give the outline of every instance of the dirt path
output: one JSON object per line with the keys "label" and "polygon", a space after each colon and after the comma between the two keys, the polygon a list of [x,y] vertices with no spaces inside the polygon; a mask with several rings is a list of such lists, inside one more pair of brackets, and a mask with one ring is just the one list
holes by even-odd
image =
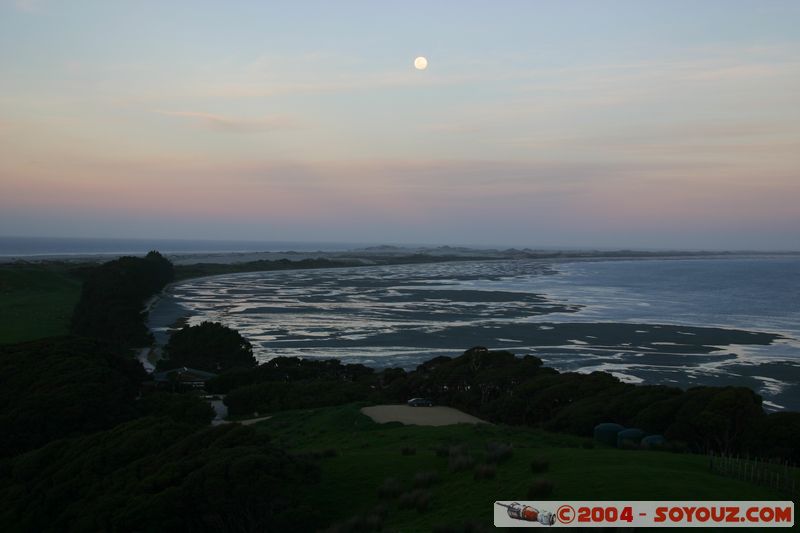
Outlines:
{"label": "dirt path", "polygon": [[144,368],[148,374],[152,374],[155,370],[155,366],[150,362],[148,357],[152,349],[151,347],[140,348],[137,354],[137,358]]}
{"label": "dirt path", "polygon": [[408,425],[442,426],[463,423],[477,424],[486,422],[456,409],[441,406],[429,407],[412,407],[405,405],[379,405],[362,408],[361,412],[376,422],[383,423],[396,421]]}

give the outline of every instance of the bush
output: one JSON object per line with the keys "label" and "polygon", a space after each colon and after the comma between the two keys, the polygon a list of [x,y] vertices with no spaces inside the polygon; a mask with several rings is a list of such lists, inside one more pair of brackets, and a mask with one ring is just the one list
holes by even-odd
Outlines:
{"label": "bush", "polygon": [[534,481],[528,490],[528,499],[535,499],[547,497],[553,493],[554,485],[551,481],[541,478]]}
{"label": "bush", "polygon": [[288,454],[270,443],[269,437],[248,426],[229,424],[201,428],[162,417],[147,417],[85,436],[63,440],[4,462],[12,471],[27,470],[25,478],[2,475],[0,520],[4,531],[216,531],[241,523],[241,517],[246,517],[252,531],[309,531],[313,529],[312,503],[307,497],[319,475],[318,467],[304,458]]}
{"label": "bush", "polygon": [[669,441],[663,445],[663,450],[665,451],[682,454],[683,453],[688,453],[689,447],[685,442],[679,441]]}
{"label": "bush", "polygon": [[402,455],[407,456],[415,455],[416,453],[416,448],[410,447],[403,447],[401,450]]}
{"label": "bush", "polygon": [[549,461],[543,458],[537,458],[532,460],[530,464],[532,473],[541,473],[547,471],[549,468]]}
{"label": "bush", "polygon": [[464,455],[467,451],[465,444],[458,444],[456,445],[452,445],[448,447],[448,456],[457,456]]}
{"label": "bush", "polygon": [[143,396],[137,403],[138,410],[144,416],[167,416],[177,422],[182,422],[200,425],[208,425],[215,416],[215,411],[206,401],[192,394],[184,394],[156,392]]}
{"label": "bush", "polygon": [[496,466],[492,464],[480,464],[475,467],[474,476],[474,480],[490,479],[494,479],[496,475]]}
{"label": "bush", "polygon": [[487,461],[491,463],[501,463],[511,458],[513,454],[513,446],[510,444],[491,442],[487,444]]}
{"label": "bush", "polygon": [[321,452],[321,457],[328,458],[332,458],[338,456],[338,451],[334,448],[328,448]]}
{"label": "bush", "polygon": [[[139,362],[110,343],[97,340],[68,337],[58,337],[17,344],[0,346],[0,457],[6,457],[34,449],[56,439],[86,434],[113,427],[136,417],[140,406],[135,401],[146,375]],[[195,420],[205,418],[206,424],[211,416],[206,405],[194,410],[197,405],[188,400],[189,409],[176,408],[174,416]],[[0,279],[0,300],[4,296]],[[174,414],[158,412],[159,416]]]}
{"label": "bush", "polygon": [[415,488],[427,488],[439,482],[440,478],[438,472],[432,471],[427,472],[417,472],[414,477],[413,483]]}
{"label": "bush", "polygon": [[474,464],[474,460],[471,455],[465,454],[460,455],[451,455],[449,459],[448,465],[450,470],[457,472],[471,469]]}
{"label": "bush", "polygon": [[595,447],[595,445],[593,441],[589,440],[585,440],[582,444],[582,448],[587,449],[594,449]]}
{"label": "bush", "polygon": [[391,478],[386,478],[378,489],[378,494],[381,499],[391,499],[397,497],[402,491],[402,485],[396,478],[390,477]]}
{"label": "bush", "polygon": [[421,513],[425,512],[430,508],[431,494],[428,490],[413,490],[415,491],[405,493],[401,495],[398,503],[399,509],[415,509]]}

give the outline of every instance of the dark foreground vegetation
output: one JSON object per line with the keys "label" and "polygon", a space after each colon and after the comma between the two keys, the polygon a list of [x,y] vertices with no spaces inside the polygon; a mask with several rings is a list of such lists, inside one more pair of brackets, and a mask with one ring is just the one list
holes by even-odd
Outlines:
{"label": "dark foreground vegetation", "polygon": [[112,427],[135,416],[135,400],[145,373],[138,362],[117,352],[106,342],[88,339],[75,339],[63,337],[0,347],[0,457],[5,457],[36,448],[55,439],[73,436]]}
{"label": "dark foreground vegetation", "polygon": [[272,444],[268,435],[243,426],[229,424],[212,428],[178,422],[164,418],[141,418],[107,431],[75,439],[58,441],[13,461],[0,464],[0,491],[4,504],[0,510],[0,519],[5,531],[312,531],[313,504],[305,499],[304,488],[312,484],[318,475],[318,467],[308,459],[286,453]]}
{"label": "dark foreground vegetation", "polygon": [[[208,393],[223,394],[232,418],[272,417],[253,426],[231,424],[209,427],[214,413],[200,392],[188,386],[182,393],[160,391],[128,348],[149,341],[141,305],[174,277],[171,264],[154,251],[145,258],[125,258],[81,271],[83,290],[73,316],[73,330],[83,336],[57,337],[0,347],[0,521],[3,531],[436,531],[440,533],[489,530],[492,501],[502,497],[537,499],[787,499],[784,493],[725,477],[708,468],[704,451],[797,462],[800,458],[800,413],[764,413],[760,397],[747,388],[698,387],[684,391],[674,387],[626,385],[607,373],[558,373],[536,358],[476,347],[457,357],[437,357],[410,371],[342,364],[338,360],[278,358],[257,366],[249,343],[237,332],[218,324],[206,323],[175,332],[167,346],[164,367],[187,366],[220,374],[205,384]],[[403,403],[410,397],[431,397],[436,403],[464,410],[496,425],[425,427],[377,424],[358,411],[371,403]],[[609,421],[667,437],[662,451],[615,449],[591,441],[593,427]]]}
{"label": "dark foreground vegetation", "polygon": [[145,313],[142,308],[145,300],[161,291],[174,277],[173,265],[158,252],[152,251],[143,258],[133,257],[123,257],[86,270],[80,298],[73,312],[71,330],[76,335],[91,337],[112,341],[123,346],[143,346],[152,343],[152,336],[145,324]]}
{"label": "dark foreground vegetation", "polygon": [[[766,489],[735,482],[709,471],[704,455],[619,450],[595,444],[589,438],[594,422],[614,421],[664,433],[673,444],[670,451],[726,450],[797,459],[798,413],[763,414],[759,398],[747,389],[705,388],[684,390],[626,385],[605,374],[560,374],[543,366],[537,358],[473,348],[457,358],[434,358],[411,372],[394,369],[379,371],[338,361],[279,358],[253,368],[235,367],[207,383],[211,392],[223,393],[233,416],[275,415],[258,426],[225,425],[210,428],[211,410],[193,393],[170,394],[139,388],[146,377],[131,356],[108,342],[67,337],[0,348],[2,457],[0,461],[0,520],[7,531],[312,531],[316,530],[369,531],[392,522],[402,531],[429,531],[435,526],[472,527],[430,512],[434,506],[473,502],[474,511],[466,514],[486,526],[491,514],[481,504],[511,490],[514,498],[630,498],[647,493],[654,499],[715,497],[711,492],[735,498],[778,498]],[[358,404],[404,402],[409,396],[425,396],[499,424],[490,428],[415,428],[375,424],[358,412]],[[614,478],[621,470],[633,476],[640,468],[681,474],[654,487],[646,478]],[[577,489],[590,470],[599,483]],[[347,494],[351,486],[364,496],[354,503]],[[583,474],[574,470],[572,464],[582,464]]]}
{"label": "dark foreground vegetation", "polygon": [[490,422],[531,427],[589,437],[598,423],[614,422],[666,437],[671,447],[696,452],[738,453],[800,461],[800,413],[764,413],[759,395],[745,387],[697,387],[685,391],[674,387],[626,384],[606,373],[561,373],[542,365],[541,360],[533,356],[517,357],[509,352],[474,348],[455,358],[437,357],[408,372],[398,369],[389,369],[378,372],[361,365],[344,365],[336,360],[305,360],[293,358],[276,358],[251,370],[237,370],[217,377],[207,385],[212,392],[227,393],[225,401],[233,415],[272,412],[294,407],[318,407],[356,401],[383,403],[403,403],[411,397],[429,397],[439,404],[457,408]]}
{"label": "dark foreground vegetation", "polygon": [[291,524],[303,524],[304,515],[310,515],[298,488],[314,482],[319,468],[310,459],[288,454],[272,444],[268,436],[235,424],[208,428],[213,413],[208,404],[194,395],[156,392],[139,396],[146,376],[139,363],[111,342],[67,337],[0,347],[0,500],[4,501],[0,513],[3,531],[233,531],[292,530]]}
{"label": "dark foreground vegetation", "polygon": [[186,326],[172,334],[164,350],[165,358],[158,361],[158,368],[169,369],[179,367],[190,367],[209,372],[221,372],[237,368],[248,368],[256,365],[251,344],[237,331],[218,323],[204,322],[196,326]]}

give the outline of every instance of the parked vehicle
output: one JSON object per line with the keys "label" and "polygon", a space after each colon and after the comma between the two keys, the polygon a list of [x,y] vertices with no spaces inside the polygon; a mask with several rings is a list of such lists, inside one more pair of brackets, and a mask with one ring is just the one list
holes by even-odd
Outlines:
{"label": "parked vehicle", "polygon": [[407,404],[412,407],[431,407],[434,405],[432,400],[425,398],[415,398],[408,400]]}

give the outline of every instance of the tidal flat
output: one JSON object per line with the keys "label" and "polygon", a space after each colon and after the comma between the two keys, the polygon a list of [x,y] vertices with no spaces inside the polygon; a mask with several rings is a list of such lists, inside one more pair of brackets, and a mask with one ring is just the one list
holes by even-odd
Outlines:
{"label": "tidal flat", "polygon": [[170,326],[183,317],[191,325],[206,320],[219,321],[238,330],[251,341],[260,361],[279,356],[336,358],[371,366],[411,368],[437,355],[454,356],[475,345],[537,356],[559,371],[606,371],[627,382],[689,387],[703,385],[741,385],[751,387],[763,396],[768,409],[800,409],[800,310],[795,302],[800,301],[800,262],[797,258],[705,259],[576,262],[522,260],[480,261],[233,274],[190,280],[173,285],[151,311],[150,325],[160,342],[164,342]]}

